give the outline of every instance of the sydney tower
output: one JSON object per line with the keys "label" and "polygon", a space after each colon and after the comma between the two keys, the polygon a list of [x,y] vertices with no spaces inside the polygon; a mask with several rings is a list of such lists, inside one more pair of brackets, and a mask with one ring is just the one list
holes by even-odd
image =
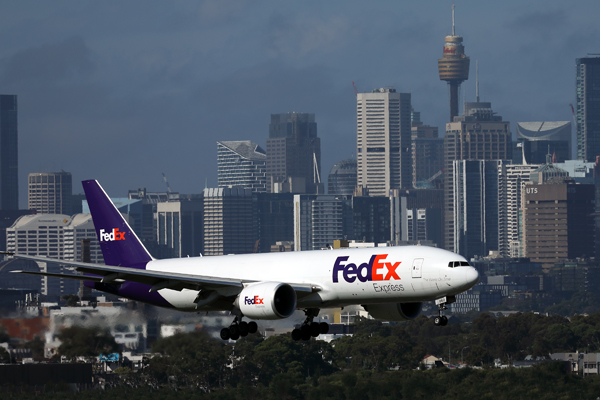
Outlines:
{"label": "sydney tower", "polygon": [[454,12],[454,4],[452,10],[452,35],[445,37],[445,44],[443,50],[443,54],[442,58],[438,60],[439,75],[440,79],[448,82],[450,89],[450,122],[452,122],[454,117],[458,115],[458,89],[460,84],[464,81],[468,79],[470,60],[464,53],[464,47],[462,44],[463,40],[462,36],[455,35]]}

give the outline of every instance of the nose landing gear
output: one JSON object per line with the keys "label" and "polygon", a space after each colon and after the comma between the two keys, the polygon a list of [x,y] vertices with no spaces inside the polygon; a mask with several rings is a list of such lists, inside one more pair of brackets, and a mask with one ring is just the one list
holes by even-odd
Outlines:
{"label": "nose landing gear", "polygon": [[434,318],[434,324],[437,326],[446,326],[448,322],[448,318],[443,315],[443,311],[448,309],[445,305],[453,303],[457,300],[455,296],[445,296],[434,301],[438,307],[438,316]]}

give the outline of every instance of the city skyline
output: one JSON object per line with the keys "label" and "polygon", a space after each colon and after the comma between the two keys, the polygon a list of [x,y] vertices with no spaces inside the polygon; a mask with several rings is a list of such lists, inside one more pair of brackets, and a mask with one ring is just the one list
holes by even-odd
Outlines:
{"label": "city skyline", "polygon": [[[423,123],[443,129],[448,117],[448,87],[438,76],[437,65],[446,35],[451,33],[451,3],[405,4],[387,2],[379,4],[344,3],[344,7],[313,2],[300,5],[261,2],[145,3],[131,2],[115,8],[101,3],[24,4],[10,3],[0,6],[0,33],[4,39],[0,54],[0,92],[19,96],[19,156],[20,208],[25,206],[27,173],[62,170],[73,172],[74,193],[80,192],[79,180],[98,178],[112,195],[137,187],[164,191],[161,173],[165,172],[174,191],[199,194],[205,186],[216,187],[217,177],[215,142],[219,140],[250,140],[262,146],[266,143],[270,114],[296,111],[314,113],[322,142],[322,172],[324,177],[336,162],[356,155],[356,100],[352,87],[353,80],[361,93],[380,87],[393,87],[399,92],[411,92],[413,109],[421,111]],[[478,61],[481,99],[493,102],[495,110],[514,126],[523,121],[572,121],[569,104],[575,103],[575,60],[595,52],[600,35],[594,23],[600,4],[588,1],[569,4],[559,1],[545,2],[543,7],[511,1],[495,4],[468,1],[456,3],[456,35],[460,35],[472,61]],[[462,87],[459,100],[473,101],[475,96],[474,69]]]}

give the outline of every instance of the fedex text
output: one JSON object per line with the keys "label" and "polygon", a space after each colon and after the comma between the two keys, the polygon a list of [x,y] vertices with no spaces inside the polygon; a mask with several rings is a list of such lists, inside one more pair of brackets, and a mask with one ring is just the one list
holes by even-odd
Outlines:
{"label": "fedex text", "polygon": [[248,305],[255,305],[264,304],[264,298],[259,298],[259,296],[250,297],[246,296],[245,299],[245,304]]}
{"label": "fedex text", "polygon": [[352,283],[357,279],[361,282],[376,281],[401,280],[396,271],[401,262],[385,262],[388,254],[372,255],[369,261],[358,265],[351,263],[343,264],[350,258],[347,256],[341,256],[336,259],[333,269],[333,274],[332,279],[334,283],[338,283],[340,272],[345,282]]}
{"label": "fedex text", "polygon": [[99,234],[101,242],[106,241],[112,241],[125,240],[125,232],[121,232],[118,228],[114,228],[113,230],[109,232],[105,232],[105,230],[104,229],[100,229],[100,234]]}

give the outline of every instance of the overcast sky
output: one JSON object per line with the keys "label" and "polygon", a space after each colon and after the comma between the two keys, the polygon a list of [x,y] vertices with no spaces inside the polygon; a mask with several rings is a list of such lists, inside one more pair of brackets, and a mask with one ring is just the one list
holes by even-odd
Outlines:
{"label": "overcast sky", "polygon": [[[449,114],[447,83],[438,80],[437,59],[441,57],[445,34],[451,34],[451,1],[224,1],[142,1],[9,1],[0,2],[0,94],[18,94],[19,110],[20,205],[25,206],[27,173],[65,170],[73,174],[74,193],[82,193],[81,179],[98,179],[112,197],[126,196],[127,190],[145,187],[153,191],[165,191],[161,173],[165,173],[174,192],[199,193],[205,185],[216,186],[216,140],[252,140],[265,148],[271,114],[293,111],[315,113],[322,146],[322,175],[326,177],[335,162],[355,155],[356,137],[355,97],[351,81],[364,93],[378,87],[392,87],[401,92],[412,91],[412,103],[426,124],[439,126],[441,133]],[[572,120],[569,104],[574,102],[575,58],[600,52],[599,24],[600,2],[594,1],[456,1],[456,33],[464,37],[465,52],[471,59],[470,79],[462,85],[461,100],[475,101],[475,60],[479,60],[481,100],[491,101],[495,111],[514,125],[520,121]]]}

